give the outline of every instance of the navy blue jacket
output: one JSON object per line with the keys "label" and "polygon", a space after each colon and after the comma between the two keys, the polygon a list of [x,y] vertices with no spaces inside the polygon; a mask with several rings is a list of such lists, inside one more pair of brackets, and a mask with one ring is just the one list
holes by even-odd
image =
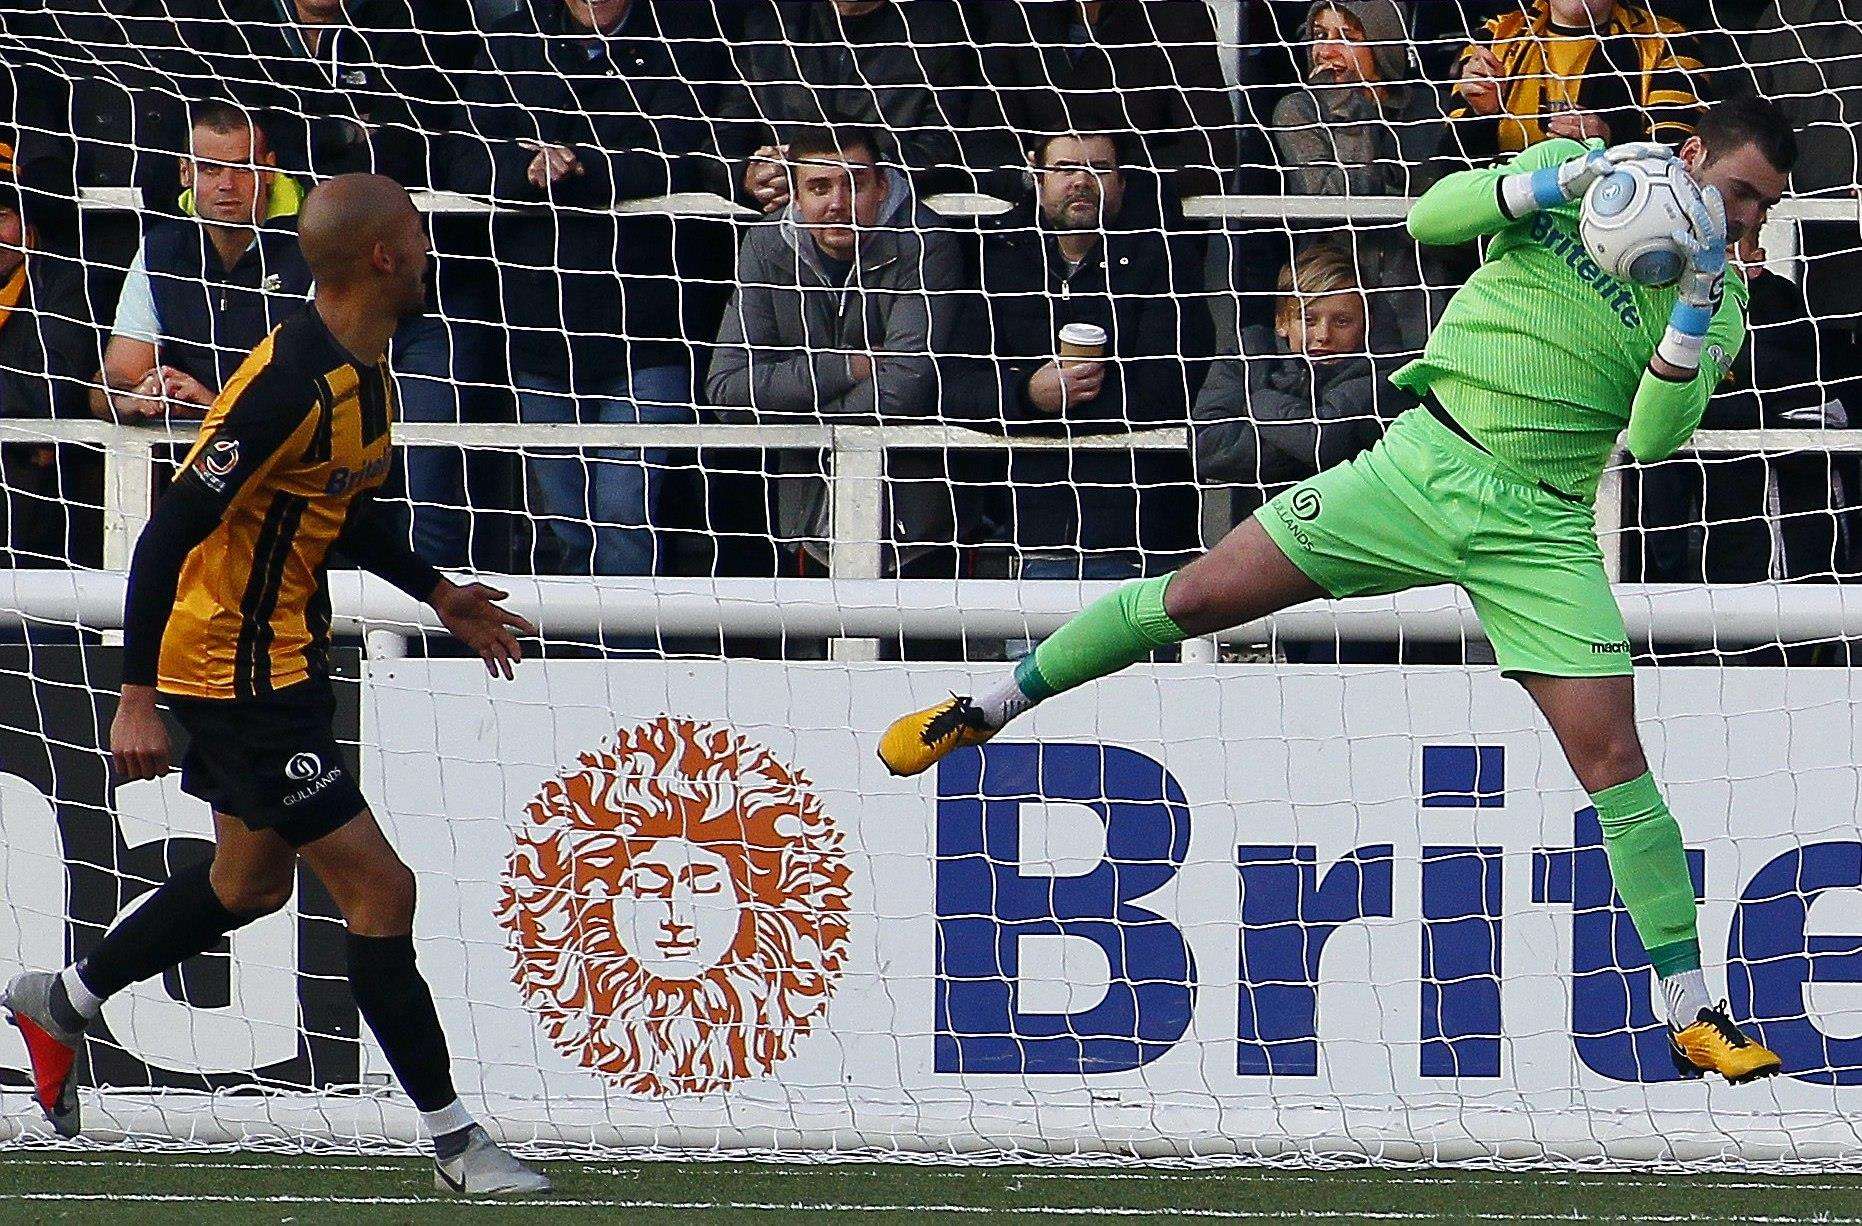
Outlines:
{"label": "navy blue jacket", "polygon": [[159,361],[187,372],[210,390],[219,391],[249,353],[274,327],[304,304],[312,278],[299,250],[293,219],[281,218],[267,224],[232,269],[225,268],[202,223],[191,220],[162,222],[149,230],[143,250],[160,330]]}
{"label": "navy blue jacket", "polygon": [[[721,293],[701,291],[728,283],[732,243],[718,225],[649,214],[616,215],[615,204],[675,192],[729,193],[728,168],[717,149],[717,124],[710,119],[713,84],[724,79],[728,63],[705,4],[637,0],[614,35],[601,40],[572,25],[560,0],[534,0],[489,30],[480,62],[462,85],[464,120],[452,160],[451,187],[510,205],[553,205],[499,214],[493,238],[514,370],[557,376],[617,375],[629,369],[690,361],[684,337],[714,334]],[[526,178],[538,142],[573,148],[584,171],[541,191]],[[675,241],[708,234],[712,251],[680,252],[675,272]]]}

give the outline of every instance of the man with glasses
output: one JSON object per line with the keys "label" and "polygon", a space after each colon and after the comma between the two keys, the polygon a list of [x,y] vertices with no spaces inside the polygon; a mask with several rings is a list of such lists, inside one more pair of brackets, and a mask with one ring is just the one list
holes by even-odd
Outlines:
{"label": "man with glasses", "polygon": [[[1030,150],[1033,196],[981,237],[979,294],[968,302],[948,399],[1019,432],[1102,433],[1184,422],[1213,350],[1213,323],[1202,301],[1201,261],[1162,231],[1159,185],[1152,173],[1125,167],[1121,139],[1109,132],[1046,135]],[[1193,545],[1196,503],[1186,456],[1163,453],[1043,450],[1014,453],[1008,467],[1012,504],[1002,510],[1025,577],[1127,578]],[[1103,334],[1103,354],[1061,357],[1059,331],[1070,325],[1090,325]]]}

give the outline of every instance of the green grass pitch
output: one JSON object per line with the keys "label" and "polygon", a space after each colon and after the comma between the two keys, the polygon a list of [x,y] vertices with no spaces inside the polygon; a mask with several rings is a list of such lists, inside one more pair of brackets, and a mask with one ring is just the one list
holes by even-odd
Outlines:
{"label": "green grass pitch", "polygon": [[62,1154],[15,1150],[0,1153],[0,1222],[188,1223],[454,1223],[467,1221],[682,1222],[988,1222],[992,1221],[1217,1222],[1772,1223],[1862,1223],[1862,1176],[1663,1175],[1362,1170],[974,1168],[879,1164],[639,1163],[572,1161],[548,1165],[559,1191],[552,1199],[529,1202],[463,1202],[434,1196],[430,1165],[410,1159],[343,1159],[261,1155],[148,1156],[112,1153]]}

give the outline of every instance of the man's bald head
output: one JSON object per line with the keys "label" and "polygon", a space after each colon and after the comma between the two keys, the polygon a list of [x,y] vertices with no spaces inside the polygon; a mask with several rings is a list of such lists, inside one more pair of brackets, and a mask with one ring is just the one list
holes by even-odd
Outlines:
{"label": "man's bald head", "polygon": [[406,190],[391,178],[369,174],[344,174],[322,182],[307,196],[298,218],[299,245],[317,285],[318,294],[352,295],[395,317],[419,311],[425,301],[428,242],[420,216]]}
{"label": "man's bald head", "polygon": [[346,286],[375,276],[374,260],[377,244],[393,245],[417,212],[405,188],[386,176],[367,174],[343,174],[322,182],[308,195],[299,213],[298,226],[300,248],[314,278],[319,285]]}

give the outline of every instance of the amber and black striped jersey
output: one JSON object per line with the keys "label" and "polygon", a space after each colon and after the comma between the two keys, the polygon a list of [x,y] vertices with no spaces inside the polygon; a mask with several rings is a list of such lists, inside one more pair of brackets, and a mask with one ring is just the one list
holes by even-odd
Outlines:
{"label": "amber and black striped jersey", "polygon": [[342,348],[312,305],[285,321],[251,353],[214,401],[195,444],[141,536],[131,568],[125,624],[125,682],[156,685],[163,693],[210,699],[250,698],[324,674],[331,617],[325,570],[333,549],[419,599],[431,594],[440,577],[401,541],[371,499],[389,471],[395,389],[385,362],[365,367]]}
{"label": "amber and black striped jersey", "polygon": [[1501,111],[1483,118],[1463,101],[1450,112],[1459,140],[1472,157],[1494,157],[1516,153],[1549,137],[1546,125],[1560,113],[1575,111],[1599,115],[1609,126],[1608,144],[1648,139],[1678,145],[1691,135],[1701,104],[1697,86],[1704,69],[1685,27],[1640,7],[1618,3],[1596,28],[1564,28],[1552,22],[1550,4],[1542,0],[1528,10],[1512,9],[1489,20],[1461,58],[1465,60],[1483,46],[1500,61]]}

